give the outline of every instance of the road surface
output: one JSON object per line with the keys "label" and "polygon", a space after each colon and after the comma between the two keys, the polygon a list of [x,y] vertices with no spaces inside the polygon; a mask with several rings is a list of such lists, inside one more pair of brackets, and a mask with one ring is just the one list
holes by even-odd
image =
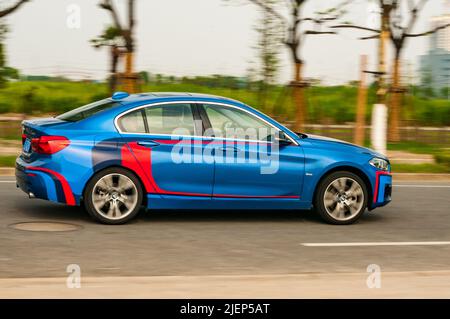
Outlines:
{"label": "road surface", "polygon": [[[16,187],[12,177],[0,177],[0,297],[262,297],[445,297],[450,298],[450,181],[408,181],[395,183],[392,204],[365,214],[357,224],[346,226],[325,225],[313,213],[288,211],[245,212],[235,211],[168,211],[142,212],[136,220],[121,226],[107,226],[94,223],[82,209],[30,199]],[[77,230],[66,232],[36,232],[13,229],[12,225],[23,222],[39,222],[43,221],[68,223],[78,226]],[[81,270],[81,288],[66,288],[67,265],[77,264]],[[381,270],[380,288],[367,288],[368,265]]]}

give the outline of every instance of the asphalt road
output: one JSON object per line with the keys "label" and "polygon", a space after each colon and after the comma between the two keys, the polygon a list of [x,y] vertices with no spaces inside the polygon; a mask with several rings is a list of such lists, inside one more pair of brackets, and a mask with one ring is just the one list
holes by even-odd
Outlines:
{"label": "asphalt road", "polygon": [[[198,278],[205,276],[270,276],[322,275],[367,273],[368,264],[377,264],[384,273],[439,273],[444,276],[450,294],[450,182],[439,182],[411,181],[398,183],[393,192],[393,202],[387,206],[365,214],[358,223],[348,226],[335,226],[324,224],[311,212],[255,211],[188,211],[184,212],[170,211],[142,212],[136,220],[122,226],[107,226],[94,223],[82,209],[30,199],[17,188],[10,177],[1,177],[0,182],[0,279],[65,278],[67,264],[80,265],[83,276],[91,278],[124,277],[163,278],[167,276]],[[33,232],[13,229],[9,226],[15,223],[34,221],[56,221],[80,225],[79,230],[68,232]],[[364,243],[364,246],[347,246],[348,243]],[[343,244],[337,247],[325,246],[331,244]],[[381,243],[388,246],[374,245]]]}

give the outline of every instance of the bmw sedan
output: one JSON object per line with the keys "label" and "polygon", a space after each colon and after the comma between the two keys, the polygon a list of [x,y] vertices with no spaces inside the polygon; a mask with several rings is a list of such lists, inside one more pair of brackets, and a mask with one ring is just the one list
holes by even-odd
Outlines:
{"label": "bmw sedan", "polygon": [[83,205],[95,221],[107,224],[122,224],[135,217],[142,207],[150,209],[190,209],[315,210],[325,222],[333,224],[350,224],[359,219],[364,212],[385,205],[391,201],[392,178],[388,159],[372,150],[329,138],[294,132],[262,113],[238,101],[216,96],[184,93],[150,93],[130,95],[119,91],[111,97],[73,110],[53,118],[23,121],[22,152],[16,161],[16,184],[31,198],[38,198],[68,205]]}

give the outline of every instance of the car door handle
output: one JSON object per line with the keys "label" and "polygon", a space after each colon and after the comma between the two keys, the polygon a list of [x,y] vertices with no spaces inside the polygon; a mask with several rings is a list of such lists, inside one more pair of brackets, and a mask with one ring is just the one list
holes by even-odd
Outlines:
{"label": "car door handle", "polygon": [[235,147],[231,147],[232,146],[228,147],[221,147],[218,149],[224,152],[232,152],[236,153],[241,151],[237,148]]}
{"label": "car door handle", "polygon": [[140,141],[136,143],[141,146],[150,148],[153,147],[160,145],[161,144],[151,141]]}

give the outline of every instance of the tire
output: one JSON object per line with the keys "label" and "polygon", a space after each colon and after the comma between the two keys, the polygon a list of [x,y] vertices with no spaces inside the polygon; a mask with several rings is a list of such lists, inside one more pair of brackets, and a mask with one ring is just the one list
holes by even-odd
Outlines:
{"label": "tire", "polygon": [[321,218],[327,223],[337,225],[346,225],[351,224],[359,219],[366,209],[368,201],[368,193],[366,184],[359,176],[353,173],[345,171],[338,171],[326,176],[320,183],[317,188],[314,201],[314,208]]}
{"label": "tire", "polygon": [[84,204],[85,208],[91,217],[98,222],[105,224],[113,225],[124,224],[136,216],[141,207],[143,199],[143,192],[141,184],[138,178],[132,173],[127,170],[118,167],[106,169],[96,174],[88,183],[84,193]]}

